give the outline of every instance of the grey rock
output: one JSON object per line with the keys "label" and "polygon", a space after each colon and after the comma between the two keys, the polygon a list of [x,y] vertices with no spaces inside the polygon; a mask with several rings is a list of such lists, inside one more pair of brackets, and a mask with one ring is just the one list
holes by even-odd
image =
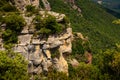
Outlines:
{"label": "grey rock", "polygon": [[27,59],[28,59],[28,53],[27,55],[28,51],[27,53],[27,47],[23,45],[24,46],[19,45],[21,46],[16,46],[13,48],[14,52],[17,52],[21,54]]}
{"label": "grey rock", "polygon": [[35,46],[31,44],[30,43],[27,47],[28,49],[28,53],[36,51],[35,50]]}
{"label": "grey rock", "polygon": [[40,43],[41,44],[46,44],[46,41],[45,40],[41,40]]}
{"label": "grey rock", "polygon": [[54,48],[58,47],[63,44],[61,41],[57,40],[55,41],[53,41],[50,45],[51,50],[53,48]]}
{"label": "grey rock", "polygon": [[24,35],[20,35],[18,36],[18,40],[19,44],[21,44],[25,45],[30,43],[32,35],[31,34],[28,34]]}
{"label": "grey rock", "polygon": [[41,44],[39,39],[32,39],[32,44],[36,44],[37,45]]}
{"label": "grey rock", "polygon": [[44,49],[49,49],[50,47],[50,45],[46,44],[44,44],[42,48],[42,49],[46,50]]}

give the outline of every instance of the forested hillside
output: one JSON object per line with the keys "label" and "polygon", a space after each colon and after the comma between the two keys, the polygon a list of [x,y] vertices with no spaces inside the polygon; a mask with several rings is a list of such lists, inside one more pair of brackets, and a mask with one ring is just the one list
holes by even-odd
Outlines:
{"label": "forested hillside", "polygon": [[120,32],[119,34],[120,26],[120,25],[116,25],[111,22],[115,20],[118,19],[111,14],[106,12],[106,9],[105,9],[101,6],[94,3],[88,0],[76,0],[75,3],[80,8],[82,12],[80,13],[76,10],[75,10],[71,7],[74,6],[70,3],[64,3],[64,1],[62,0],[56,0],[58,1],[54,0],[49,0],[49,1],[51,4],[52,10],[55,11],[62,13],[65,13],[68,17],[69,15],[70,20],[72,25],[73,31],[77,31],[81,32],[86,36],[88,36],[93,50],[94,52],[99,49],[115,48],[115,44],[120,42],[120,36],[119,38]]}

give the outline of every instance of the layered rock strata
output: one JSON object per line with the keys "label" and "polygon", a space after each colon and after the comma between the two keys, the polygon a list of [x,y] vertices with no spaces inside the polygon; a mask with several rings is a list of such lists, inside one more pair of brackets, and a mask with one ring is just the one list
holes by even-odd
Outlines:
{"label": "layered rock strata", "polygon": [[[23,31],[21,33],[18,37],[18,44],[16,44],[15,48],[14,46],[14,51],[17,52],[21,53],[26,59],[27,60],[29,61],[29,67],[28,72],[31,73],[38,74],[42,72],[48,73],[47,72],[49,71],[49,67],[54,67],[52,68],[60,72],[65,72],[68,76],[68,64],[65,58],[64,59],[64,54],[70,54],[72,51],[72,44],[71,44],[73,37],[72,32],[72,28],[69,27],[64,30],[64,31],[60,33],[62,34],[56,35],[57,34],[50,35],[45,39],[40,37],[40,35],[36,36],[34,36],[34,32],[31,33],[32,30],[28,28],[24,27]],[[62,21],[65,16],[64,14],[54,13],[56,12],[50,12],[50,11],[46,14],[53,15],[57,18],[56,19],[57,22]],[[40,14],[43,15],[45,15],[43,14],[47,12],[41,11]],[[56,55],[55,51],[56,53],[57,51],[57,56],[52,57],[55,53]]]}

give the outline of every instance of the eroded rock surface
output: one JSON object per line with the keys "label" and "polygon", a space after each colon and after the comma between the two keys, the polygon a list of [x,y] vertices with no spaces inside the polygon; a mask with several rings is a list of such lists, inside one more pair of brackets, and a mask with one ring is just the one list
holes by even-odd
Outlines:
{"label": "eroded rock surface", "polygon": [[[14,46],[14,51],[17,52],[21,53],[26,59],[27,61],[28,59],[29,65],[28,63],[29,67],[28,72],[31,74],[38,74],[42,72],[44,72],[46,75],[49,70],[49,67],[52,67],[57,70],[57,71],[66,73],[68,76],[68,64],[66,60],[63,55],[64,54],[69,53],[69,55],[72,51],[72,45],[71,43],[73,39],[72,30],[72,28],[68,27],[67,29],[66,27],[64,31],[59,34],[56,35],[56,34],[49,35],[48,38],[44,39],[45,38],[40,37],[40,35],[34,36],[34,33],[36,32],[31,33],[29,28],[31,27],[27,27],[28,25],[31,26],[32,26],[32,22],[31,23],[31,24],[27,24],[27,26],[24,27],[21,33],[18,37],[18,44],[16,44],[15,48]],[[47,15],[51,15],[56,17],[56,20],[57,22],[62,21],[65,16],[64,14],[61,14],[53,12],[48,11]],[[44,11],[40,11],[40,15],[43,15],[43,19],[46,12]],[[31,20],[32,21],[31,18],[32,17],[28,17],[27,18],[26,22],[29,21],[29,18],[30,18],[30,22]],[[54,53],[55,54],[58,56],[54,56],[54,58],[53,57]],[[54,59],[55,57],[56,59],[55,61]],[[55,53],[56,52],[58,53]]]}
{"label": "eroded rock surface", "polygon": [[[36,6],[34,7],[38,9],[40,5],[41,5],[39,0],[11,0],[9,1],[13,4],[11,5],[15,5],[17,8],[19,10],[23,12],[26,11],[26,6],[29,5]],[[45,10],[50,11],[51,10],[50,3],[46,0],[41,0],[41,1],[43,4],[45,8]]]}

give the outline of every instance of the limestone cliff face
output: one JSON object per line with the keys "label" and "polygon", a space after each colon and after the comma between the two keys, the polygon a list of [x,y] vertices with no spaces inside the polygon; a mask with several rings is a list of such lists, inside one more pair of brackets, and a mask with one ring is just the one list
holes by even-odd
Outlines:
{"label": "limestone cliff face", "polygon": [[[39,74],[43,72],[43,73],[47,74],[47,73],[51,67],[56,70],[60,72],[63,72],[69,75],[68,70],[68,60],[66,60],[65,56],[66,54],[69,55],[72,53],[72,46],[73,34],[72,29],[70,23],[64,24],[61,25],[65,27],[64,30],[59,34],[51,34],[46,37],[43,35],[37,34],[35,37],[36,32],[35,28],[34,19],[36,16],[34,13],[32,16],[26,16],[26,12],[27,13],[25,9],[26,6],[29,5],[35,6],[37,9],[40,4],[39,5],[39,0],[11,0],[11,3],[17,7],[19,9],[17,10],[23,11],[22,14],[20,13],[23,17],[25,20],[26,24],[21,32],[18,36],[18,43],[13,47],[13,51],[17,52],[23,55],[28,62],[28,73],[33,74]],[[50,15],[55,17],[57,23],[64,23],[65,15],[66,14],[62,14],[50,11],[48,11],[52,9],[51,8],[49,2],[46,0],[41,0],[43,3],[47,11],[41,10],[43,11],[38,11],[37,15],[40,15],[44,20],[45,16],[46,16]],[[77,37],[83,41],[82,45],[83,44],[87,41],[88,41],[88,38],[83,36],[81,33],[76,33]],[[69,60],[69,62],[73,67],[77,67],[79,64],[79,62],[75,59],[71,59],[73,60]],[[92,56],[90,53],[86,52],[86,56],[88,59],[87,63],[88,62],[90,65],[92,62]],[[5,50],[3,46],[2,38],[1,37],[1,32],[0,35],[0,50]],[[65,1],[70,2],[73,6],[74,9],[74,6],[79,10],[79,8],[75,5],[75,1],[73,0],[67,0]],[[3,32],[4,30],[5,24],[3,24]]]}
{"label": "limestone cliff face", "polygon": [[[57,70],[57,71],[66,73],[68,76],[68,64],[63,54],[70,54],[72,51],[72,44],[71,44],[73,37],[72,32],[72,28],[69,27],[65,29],[59,34],[57,34],[49,35],[46,39],[41,37],[40,35],[34,36],[35,32],[33,28],[32,30],[31,28],[34,24],[33,25],[32,23],[32,19],[36,16],[31,16],[33,17],[26,17],[24,18],[29,20],[26,20],[27,24],[26,26],[25,26],[21,33],[18,37],[18,45],[17,43],[13,50],[22,54],[29,62],[29,68],[28,72],[38,74],[42,72],[46,72],[46,74],[49,70],[49,67],[53,67],[53,69]],[[58,13],[50,11],[46,12],[47,11],[40,11],[39,14],[43,16],[45,16],[45,14],[54,16],[56,17],[56,21],[59,22],[63,20],[66,16],[63,14]],[[68,26],[70,26],[70,23],[68,23]],[[56,56],[52,56],[56,54]],[[27,23],[31,23],[31,24],[29,24]]]}
{"label": "limestone cliff face", "polygon": [[36,8],[39,7],[39,0],[11,0],[11,3],[16,6],[19,10],[24,11],[26,6],[28,5],[32,5],[36,7]]}
{"label": "limestone cliff face", "polygon": [[[67,23],[67,27],[66,26],[66,24],[61,24],[62,26],[66,27],[62,32],[58,34],[52,34],[45,38],[43,34],[42,36],[38,34],[35,37],[36,30],[35,32],[35,27],[34,18],[37,16],[34,14],[31,16],[26,16],[25,6],[30,5],[37,7],[39,6],[39,0],[11,0],[11,3],[17,7],[19,11],[22,11],[22,15],[20,12],[20,16],[21,14],[25,20],[26,24],[21,32],[18,36],[18,43],[13,47],[13,51],[17,52],[23,55],[28,62],[28,73],[33,74],[39,74],[43,72],[43,73],[47,74],[48,70],[49,71],[50,66],[53,69],[57,70],[57,71],[66,73],[68,76],[68,64],[66,58],[65,59],[64,54],[70,54],[72,51],[72,43],[71,43],[73,39],[72,28],[70,27],[70,23]],[[46,16],[50,15],[55,17],[57,23],[64,22],[64,18],[67,17],[63,14],[58,13],[50,11],[45,11],[41,10],[43,11],[38,11],[37,15],[40,15],[43,19]],[[49,4],[50,3],[46,1],[48,0],[42,0],[46,9],[50,10]],[[2,38],[0,38],[0,50],[5,50],[3,46]],[[7,25],[3,25],[4,28]]]}
{"label": "limestone cliff face", "polygon": [[[16,9],[19,9],[21,11],[25,11],[27,9],[25,8],[27,5],[31,5],[37,7],[35,8],[39,8],[40,4],[41,5],[39,1],[40,0],[11,0],[10,2],[18,8]],[[46,0],[41,0],[41,1],[43,4],[45,8],[45,10],[49,10],[47,11],[51,10],[50,3]]]}

